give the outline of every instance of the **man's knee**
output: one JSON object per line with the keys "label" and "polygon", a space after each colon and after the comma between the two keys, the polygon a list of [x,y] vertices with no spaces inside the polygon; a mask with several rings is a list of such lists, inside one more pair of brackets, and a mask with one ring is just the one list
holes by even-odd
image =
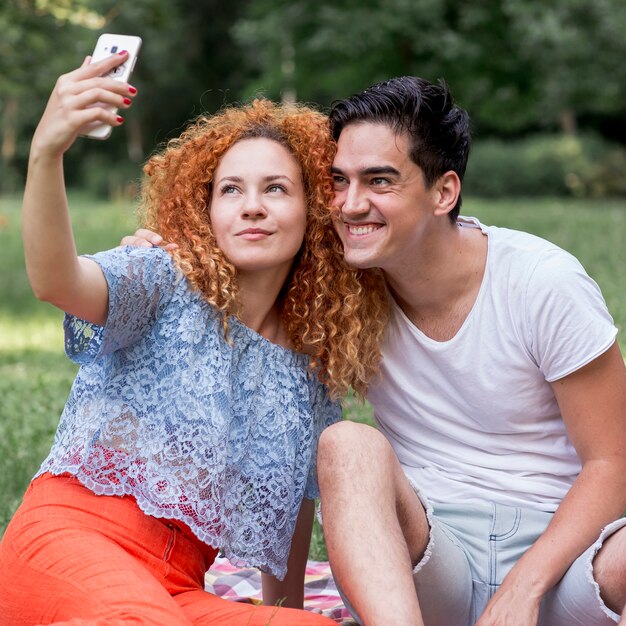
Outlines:
{"label": "man's knee", "polygon": [[594,559],[594,574],[598,583],[606,580],[615,580],[616,574],[621,573],[624,575],[618,578],[626,588],[626,525],[606,539]]}
{"label": "man's knee", "polygon": [[368,470],[376,468],[377,473],[381,472],[388,465],[385,460],[397,462],[395,455],[391,446],[384,436],[373,427],[363,424],[347,421],[343,421],[330,426],[323,431],[318,444],[318,476],[322,490],[327,479],[334,482],[343,475],[353,477],[357,475],[363,476]]}
{"label": "man's knee", "polygon": [[353,422],[347,420],[335,424],[325,429],[320,436],[318,447],[318,464],[332,464],[344,458],[359,459],[366,452],[378,452],[384,454],[393,454],[392,448],[384,436],[372,426]]}
{"label": "man's knee", "polygon": [[626,602],[626,527],[622,527],[607,539],[595,557],[593,563],[594,577],[600,588],[602,596],[605,602],[614,612],[619,613],[624,609]]}

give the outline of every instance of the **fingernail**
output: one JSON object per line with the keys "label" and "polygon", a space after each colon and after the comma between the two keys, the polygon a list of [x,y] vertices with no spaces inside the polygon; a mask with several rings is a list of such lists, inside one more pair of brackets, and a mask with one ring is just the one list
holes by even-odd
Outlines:
{"label": "fingernail", "polygon": [[123,50],[119,52],[118,55],[122,56],[127,54],[128,52],[127,50]]}
{"label": "fingernail", "polygon": [[131,94],[135,94],[137,93],[137,89],[131,86],[128,87],[129,91]]}
{"label": "fingernail", "polygon": [[124,118],[123,117],[118,115],[116,118],[118,123],[120,123],[120,124],[124,122]]}
{"label": "fingernail", "polygon": [[123,101],[125,105],[130,105],[132,101],[128,98],[124,98],[124,100]]}

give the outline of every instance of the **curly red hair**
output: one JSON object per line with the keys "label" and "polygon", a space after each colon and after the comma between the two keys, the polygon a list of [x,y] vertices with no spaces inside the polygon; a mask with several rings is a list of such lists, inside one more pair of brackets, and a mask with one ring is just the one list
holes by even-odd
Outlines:
{"label": "curly red hair", "polygon": [[265,137],[276,140],[288,148],[302,168],[307,204],[307,226],[304,241],[283,291],[281,316],[294,350],[310,352],[312,366],[335,397],[345,394],[350,387],[361,394],[365,393],[369,380],[376,370],[380,354],[380,345],[388,312],[387,294],[381,275],[373,270],[356,270],[347,266],[343,259],[342,245],[332,223],[330,207],[333,195],[333,187],[330,169],[335,150],[326,116],[304,105],[279,105],[264,99],[258,99],[248,105],[227,108],[215,115],[197,117],[178,138],[172,140],[145,164],[141,206],[144,224],[179,246],[173,253],[179,266],[192,285],[201,292],[209,303],[222,313],[226,329],[228,316],[237,314],[238,292],[236,268],[230,263],[216,243],[209,216],[212,178],[222,156],[236,142],[244,138]]}

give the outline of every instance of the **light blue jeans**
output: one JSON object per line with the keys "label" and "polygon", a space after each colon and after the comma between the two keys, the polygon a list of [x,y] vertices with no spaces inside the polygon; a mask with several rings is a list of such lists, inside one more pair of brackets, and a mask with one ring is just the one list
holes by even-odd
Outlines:
{"label": "light blue jeans", "polygon": [[[425,508],[431,528],[430,540],[425,554],[414,570],[414,580],[426,626],[470,626],[475,623],[508,572],[545,529],[553,513],[489,503],[474,505],[438,505],[431,507],[421,493],[416,489]],[[598,540],[575,561],[560,582],[545,597],[541,607],[538,626],[611,626],[619,621],[619,616],[606,607],[600,596],[599,588],[593,577],[592,562],[603,541],[620,528],[626,526],[626,517],[612,523],[603,530]],[[358,616],[352,611],[348,600],[344,598],[347,607],[358,622]]]}

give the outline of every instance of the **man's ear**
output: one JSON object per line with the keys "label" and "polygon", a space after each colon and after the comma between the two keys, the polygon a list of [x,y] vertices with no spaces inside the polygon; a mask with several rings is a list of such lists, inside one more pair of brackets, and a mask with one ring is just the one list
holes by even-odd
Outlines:
{"label": "man's ear", "polygon": [[461,190],[461,182],[455,171],[448,171],[441,176],[434,184],[435,190],[435,197],[436,205],[434,215],[444,215],[450,212],[456,206]]}

